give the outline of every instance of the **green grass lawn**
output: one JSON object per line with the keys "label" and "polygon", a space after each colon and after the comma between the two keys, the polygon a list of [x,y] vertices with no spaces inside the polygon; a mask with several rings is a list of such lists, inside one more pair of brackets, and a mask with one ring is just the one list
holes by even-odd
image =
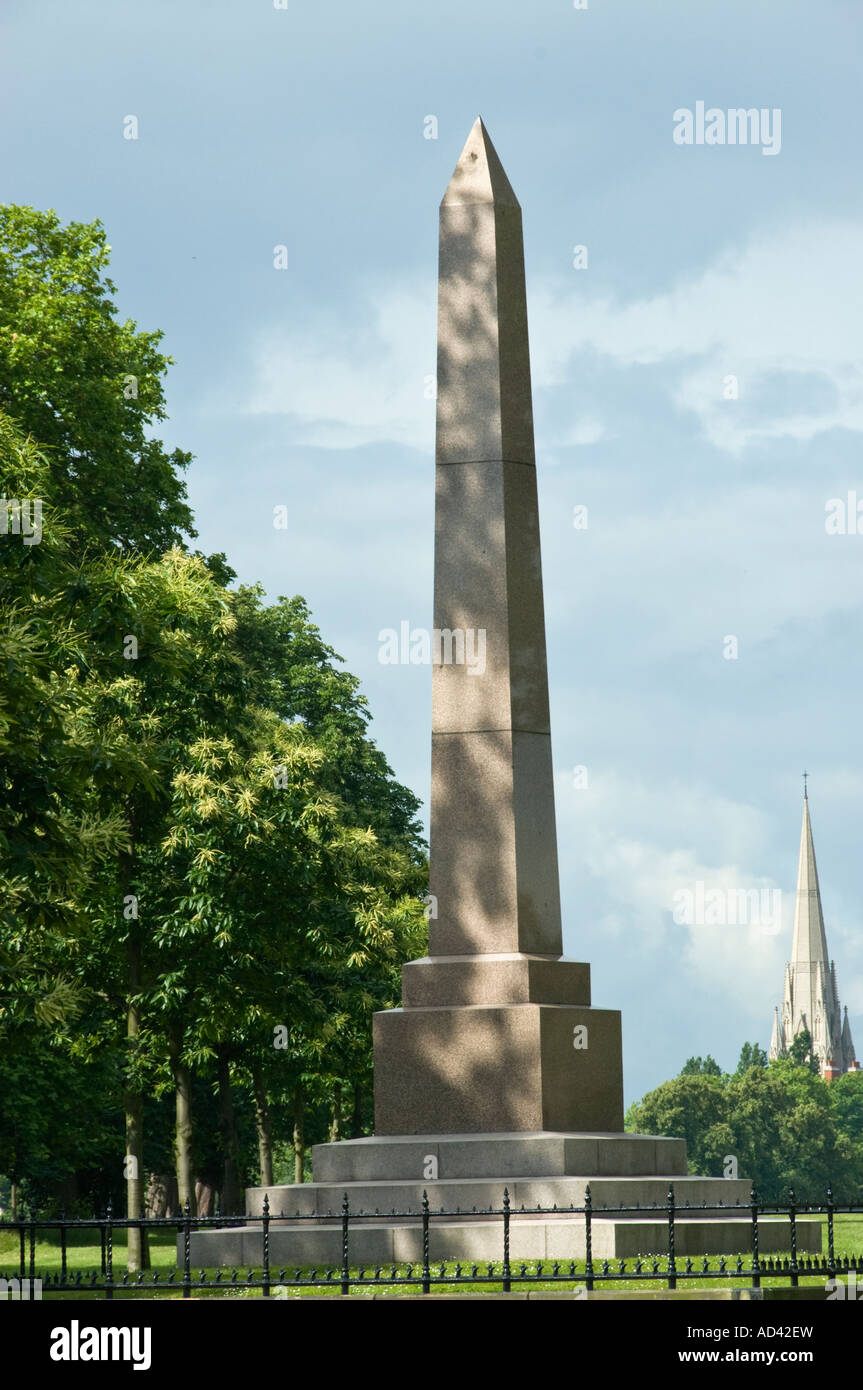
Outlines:
{"label": "green grass lawn", "polygon": [[[176,1266],[176,1236],[171,1230],[150,1233],[151,1268],[142,1281],[116,1288],[115,1297],[181,1298],[182,1269]],[[75,1241],[67,1244],[67,1273],[82,1273],[82,1286],[71,1291],[42,1291],[45,1298],[75,1300],[104,1297],[100,1291],[86,1288],[89,1276],[100,1271],[100,1244],[98,1231],[70,1232]],[[836,1216],[834,1225],[836,1257],[863,1257],[863,1216]],[[727,1273],[719,1278],[681,1278],[680,1273],[685,1266],[685,1257],[677,1257],[678,1288],[744,1287],[752,1281],[731,1276],[737,1256],[727,1256]],[[49,1238],[36,1241],[36,1276],[44,1278],[61,1270],[60,1236],[52,1232]],[[0,1275],[9,1278],[18,1276],[19,1240],[15,1232],[1,1231],[0,1236]],[[337,1270],[332,1280],[322,1286],[280,1287],[278,1297],[341,1296]],[[595,1288],[645,1291],[665,1286],[665,1281],[645,1278],[606,1281],[596,1277]],[[368,1297],[371,1293],[397,1296],[404,1292],[420,1293],[420,1286],[400,1282],[388,1285],[367,1285],[351,1289],[351,1297]],[[260,1298],[260,1289],[246,1290],[224,1286],[192,1290],[192,1298]],[[432,1286],[432,1294],[447,1292],[500,1292],[500,1264],[493,1266],[498,1279],[492,1282]],[[561,1290],[578,1287],[578,1283],[541,1280],[520,1284],[517,1278],[523,1262],[512,1261],[513,1289]],[[117,1230],[113,1244],[114,1280],[119,1282],[124,1277],[126,1262],[125,1232]],[[787,1279],[763,1276],[762,1287],[789,1287]],[[823,1285],[825,1275],[800,1275],[800,1284]],[[811,1214],[808,1219],[820,1219],[824,1228],[822,1255],[826,1255],[826,1218]],[[524,1262],[527,1274],[536,1273],[537,1262]],[[215,1282],[219,1270],[207,1269],[207,1280]],[[271,1267],[272,1285],[278,1284],[278,1266]],[[750,1265],[750,1252],[742,1251],[744,1267]],[[447,1274],[455,1273],[455,1261],[444,1266]],[[161,1287],[153,1288],[153,1274],[158,1272]],[[665,1257],[659,1259],[660,1272],[668,1270]],[[584,1261],[575,1261],[576,1272],[584,1272]],[[405,1276],[408,1266],[398,1265],[397,1275]],[[717,1269],[719,1257],[711,1256],[710,1268]],[[230,1270],[221,1270],[222,1281],[230,1280]],[[633,1270],[635,1259],[626,1259],[626,1270]],[[173,1286],[163,1282],[175,1270]],[[193,1268],[193,1278],[200,1278],[200,1268]],[[386,1266],[381,1273],[389,1277],[392,1267]],[[550,1269],[552,1261],[543,1261],[543,1270]],[[594,1260],[595,1273],[601,1268],[601,1261]],[[327,1271],[318,1269],[317,1278],[324,1278]],[[301,1276],[308,1278],[312,1271],[304,1269]],[[434,1274],[440,1271],[439,1263],[431,1268]],[[355,1277],[359,1269],[353,1266],[350,1274]],[[702,1260],[693,1258],[695,1270]],[[609,1268],[616,1269],[619,1262],[612,1261]],[[292,1279],[295,1270],[284,1271]],[[463,1272],[471,1267],[462,1261]],[[366,1268],[366,1277],[375,1270]],[[481,1263],[481,1274],[488,1267]],[[260,1279],[260,1268],[253,1272]],[[243,1277],[248,1270],[237,1271]]]}

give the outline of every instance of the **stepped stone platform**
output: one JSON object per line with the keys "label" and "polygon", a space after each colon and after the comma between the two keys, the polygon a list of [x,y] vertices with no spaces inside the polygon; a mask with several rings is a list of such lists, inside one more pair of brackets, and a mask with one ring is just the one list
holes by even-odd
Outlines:
{"label": "stepped stone platform", "polygon": [[[667,1241],[666,1198],[673,1183],[677,1210],[674,1239],[679,1256],[746,1253],[751,1248],[748,1181],[687,1176],[685,1140],[616,1133],[538,1133],[487,1135],[436,1135],[361,1139],[313,1147],[314,1183],[247,1189],[247,1213],[260,1215],[265,1195],[270,1199],[270,1263],[295,1266],[341,1264],[341,1208],[346,1193],[352,1215],[349,1249],[352,1263],[414,1262],[422,1257],[421,1213],[423,1193],[427,1191],[431,1208],[430,1251],[431,1259],[496,1260],[502,1256],[503,1218],[483,1213],[501,1208],[505,1187],[511,1201],[511,1254],[514,1259],[581,1259],[585,1253],[585,1218],[566,1209],[582,1207],[588,1182],[591,1190],[593,1254],[598,1259],[664,1253]],[[192,1233],[191,1260],[202,1267],[261,1264],[263,1235],[259,1224]],[[790,1242],[788,1219],[761,1219],[758,1246],[764,1255],[788,1250]],[[801,1218],[797,1224],[798,1250],[813,1254],[821,1250],[821,1223]],[[611,1210],[622,1205],[643,1208],[627,1214]]]}

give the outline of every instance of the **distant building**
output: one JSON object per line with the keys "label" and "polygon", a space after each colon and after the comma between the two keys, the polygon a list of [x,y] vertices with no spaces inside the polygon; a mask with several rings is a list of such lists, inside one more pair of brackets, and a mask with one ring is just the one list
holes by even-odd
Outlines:
{"label": "distant building", "polygon": [[798,1033],[807,1028],[811,1036],[813,1054],[818,1060],[822,1077],[829,1081],[849,1071],[858,1069],[846,1007],[843,1016],[838,997],[835,964],[829,961],[807,796],[805,789],[791,962],[786,964],[783,1007],[775,1011],[769,1054],[770,1061],[786,1055]]}

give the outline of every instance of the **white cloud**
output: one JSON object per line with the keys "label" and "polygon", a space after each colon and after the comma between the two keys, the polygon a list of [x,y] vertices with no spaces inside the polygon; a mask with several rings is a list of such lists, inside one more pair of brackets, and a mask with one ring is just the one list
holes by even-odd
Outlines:
{"label": "white cloud", "polygon": [[[677,362],[680,374],[671,391],[676,404],[699,415],[704,433],[719,447],[737,453],[754,439],[785,436],[802,439],[836,426],[863,431],[863,364],[859,336],[861,301],[860,243],[863,229],[854,222],[799,227],[753,238],[747,246],[726,253],[697,279],[676,285],[670,292],[624,305],[574,292],[562,296],[557,286],[539,285],[531,297],[532,343],[535,378],[540,386],[567,382],[572,353],[590,348],[625,365]],[[759,385],[775,373],[822,373],[836,396],[822,408],[757,406]],[[740,400],[723,400],[723,379],[731,373],[740,378]],[[686,365],[691,358],[701,359],[695,367]],[[756,403],[745,409],[747,396]]]}
{"label": "white cloud", "polygon": [[[601,929],[643,956],[671,955],[679,961],[679,987],[707,993],[721,1002],[724,998],[756,1017],[780,1000],[784,965],[792,933],[794,885],[781,886],[765,869],[769,827],[765,815],[749,804],[728,801],[705,789],[674,779],[659,790],[613,771],[593,780],[589,789],[575,790],[568,776],[557,776],[556,798],[562,841],[580,845],[580,859],[597,885],[603,906]],[[765,931],[759,923],[685,926],[673,922],[676,892],[691,889],[700,880],[708,890],[781,890],[782,928],[778,933]]]}
{"label": "white cloud", "polygon": [[[860,596],[852,581],[863,539],[854,535],[829,536],[825,529],[826,503],[833,494],[832,480],[820,491],[808,486],[767,487],[723,481],[718,489],[701,484],[699,491],[664,501],[636,497],[612,478],[580,481],[576,490],[569,477],[546,476],[542,483],[543,507],[552,520],[570,514],[573,501],[589,504],[589,530],[577,531],[548,524],[544,533],[544,566],[547,577],[547,614],[552,634],[597,623],[614,624],[615,639],[657,663],[682,653],[716,660],[717,679],[728,680],[762,644],[781,637],[787,625],[817,622],[832,612],[857,612]],[[722,659],[725,635],[739,638],[739,661]],[[576,563],[583,578],[578,585],[566,581]]]}
{"label": "white cloud", "polygon": [[290,443],[335,448],[345,448],[385,440],[431,450],[434,446],[434,398],[429,394],[435,371],[434,303],[425,303],[414,291],[385,289],[367,294],[358,324],[346,314],[343,322],[324,314],[295,328],[264,332],[251,347],[251,380],[247,388],[246,409],[253,414],[280,414],[291,418]]}
{"label": "white cloud", "polygon": [[556,446],[588,446],[613,437],[601,421],[588,415],[574,422],[571,427],[555,440]]}

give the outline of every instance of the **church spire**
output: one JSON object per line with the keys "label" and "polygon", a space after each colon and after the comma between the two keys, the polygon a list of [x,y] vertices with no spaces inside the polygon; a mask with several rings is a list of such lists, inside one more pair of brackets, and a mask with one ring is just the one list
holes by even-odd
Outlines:
{"label": "church spire", "polygon": [[845,1006],[844,1013],[844,1019],[841,1037],[841,1041],[843,1057],[845,1062],[846,1070],[856,1070],[858,1066],[856,1059],[852,1037],[849,1023],[847,1006]]}
{"label": "church spire", "polygon": [[805,1029],[811,1034],[813,1055],[817,1057],[822,1074],[827,1080],[857,1067],[846,1010],[843,1026],[836,985],[835,965],[829,960],[808,800],[808,773],[804,772],[804,794],[793,939],[790,962],[786,965],[784,994],[781,1017],[775,1016],[769,1054],[771,1060],[787,1054],[796,1035]]}
{"label": "church spire", "polygon": [[791,964],[795,973],[810,975],[814,988],[819,964],[826,970],[828,965],[827,949],[822,907],[809,810],[808,795],[804,789],[803,820],[799,856],[797,890]]}

